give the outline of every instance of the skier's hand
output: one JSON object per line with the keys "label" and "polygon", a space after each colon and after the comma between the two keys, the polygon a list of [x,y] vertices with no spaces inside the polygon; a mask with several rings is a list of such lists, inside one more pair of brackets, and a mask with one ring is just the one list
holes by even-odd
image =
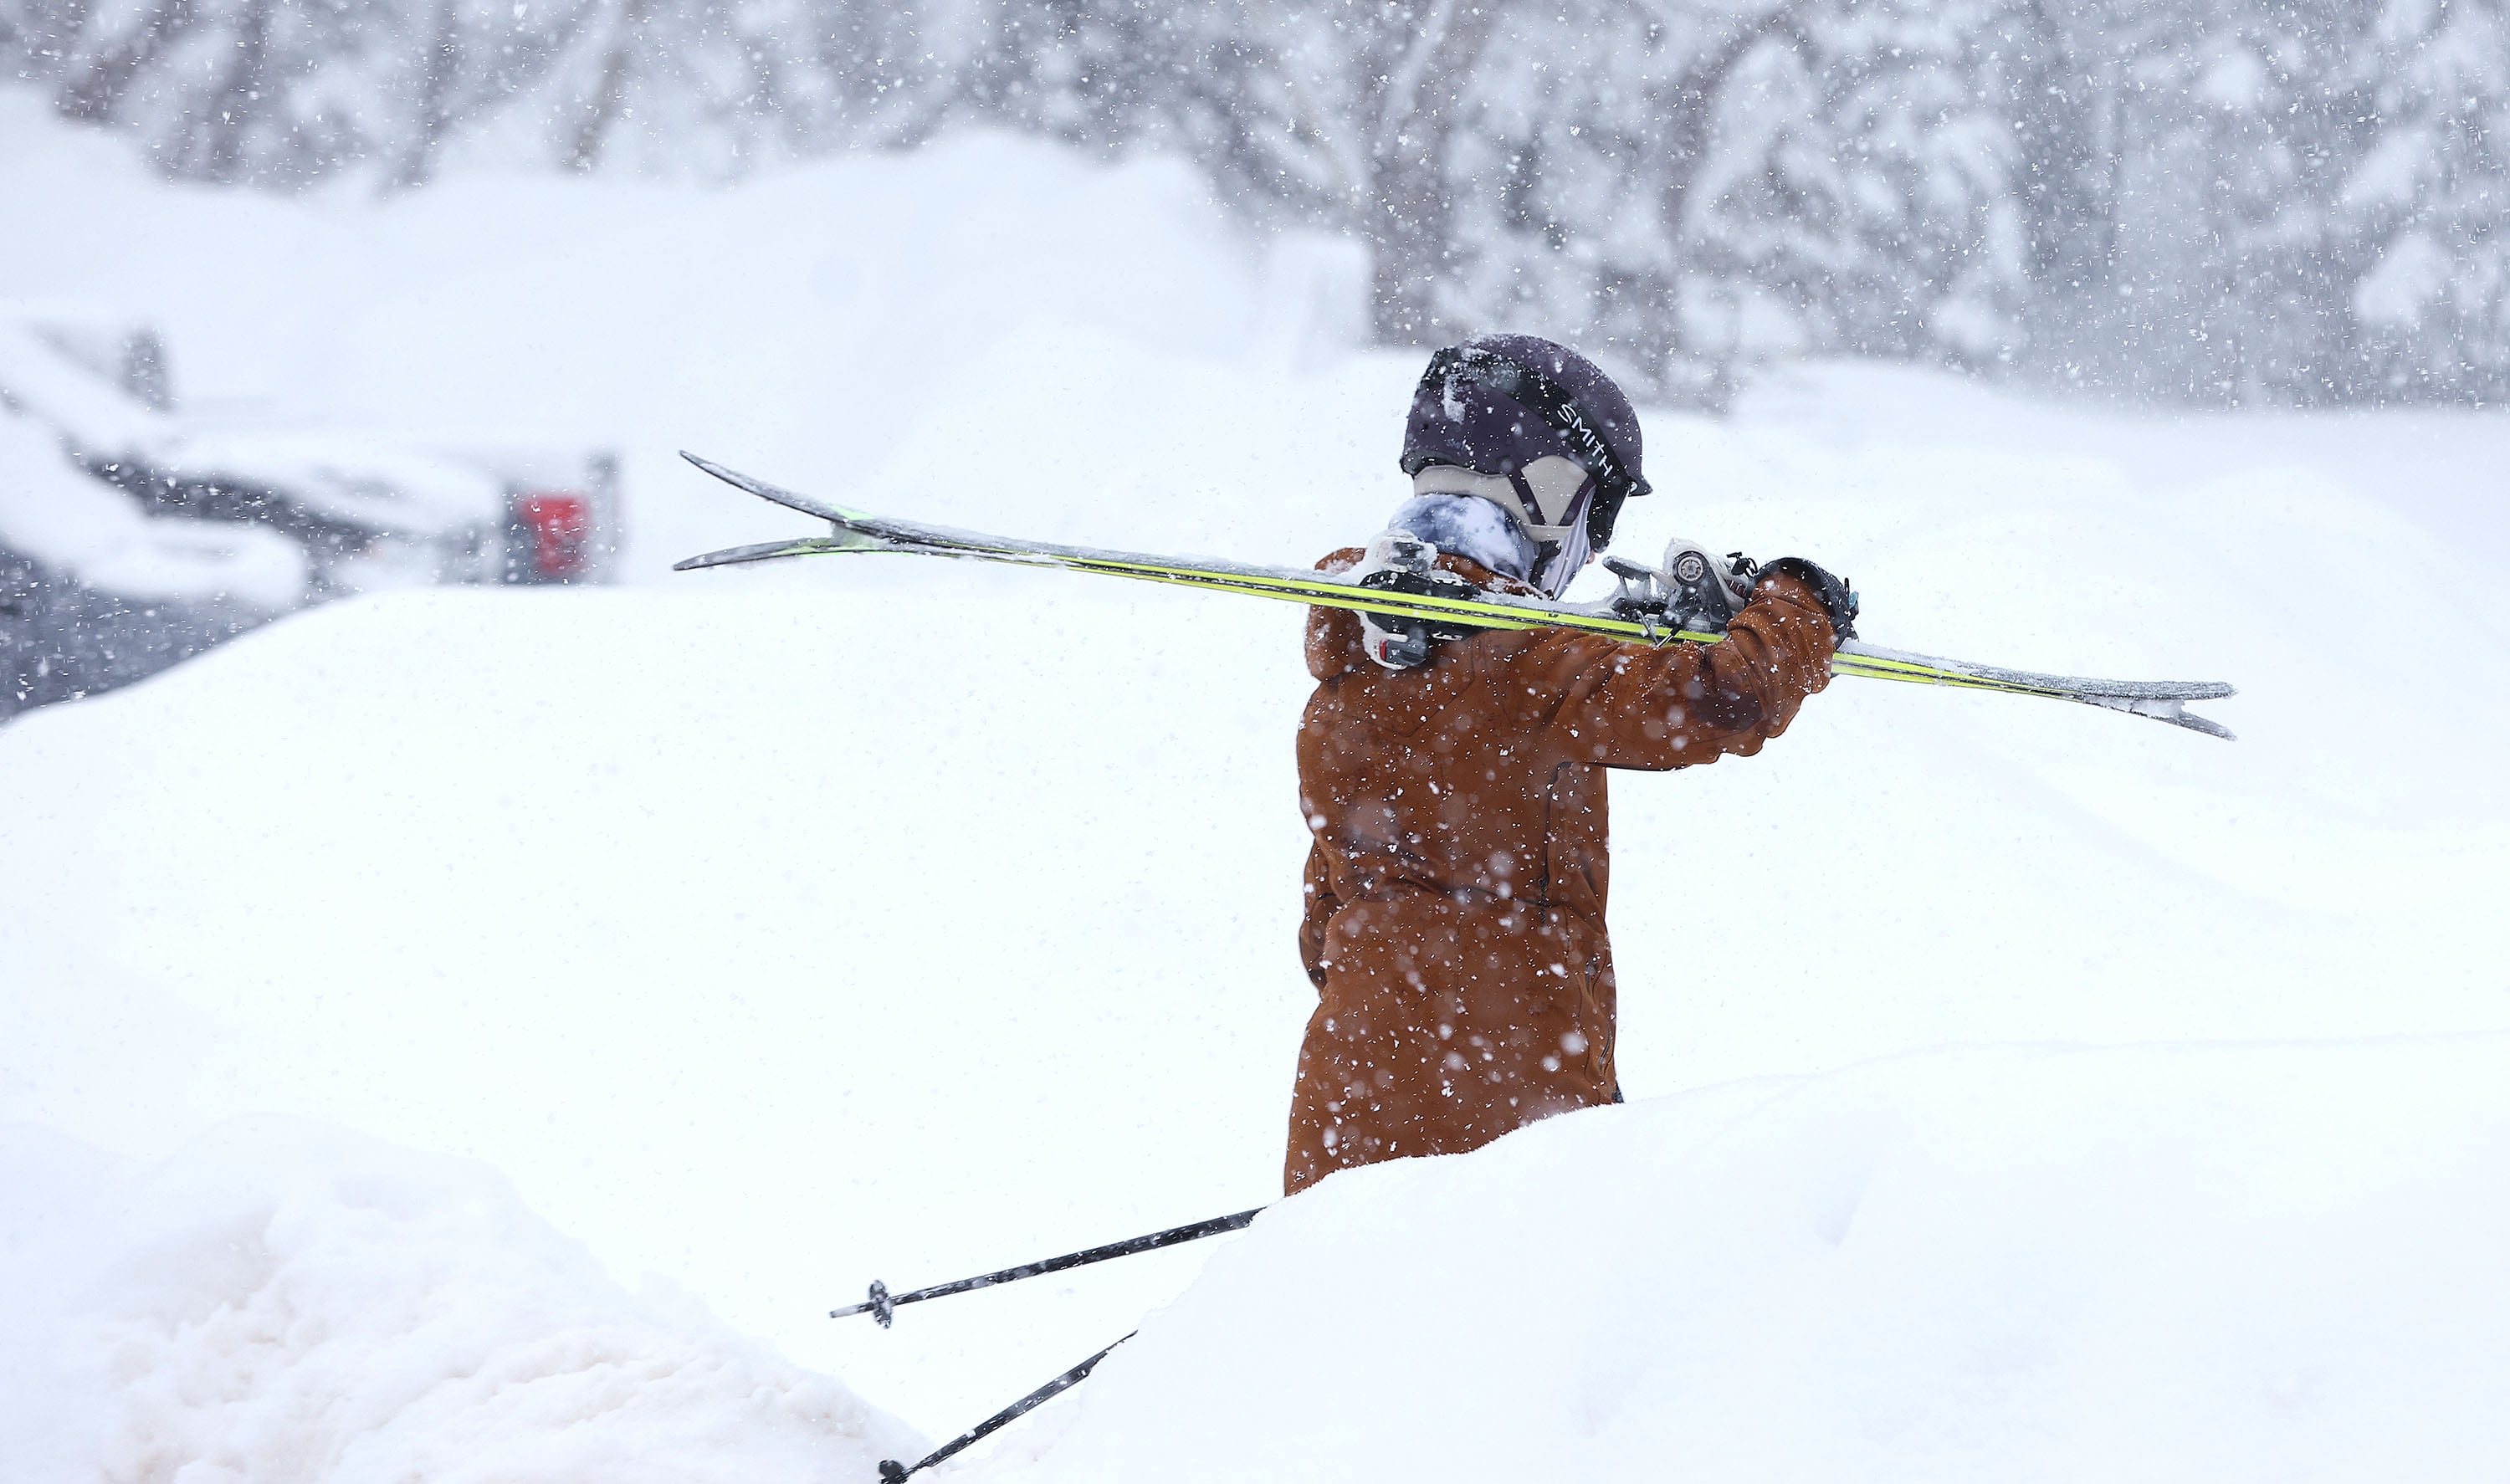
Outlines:
{"label": "skier's hand", "polygon": [[1853,624],[1859,612],[1859,602],[1856,594],[1846,582],[1806,558],[1790,556],[1761,566],[1755,576],[1755,584],[1770,575],[1781,573],[1798,579],[1813,590],[1833,626],[1835,642],[1855,637]]}
{"label": "skier's hand", "polygon": [[[1361,561],[1346,575],[1362,586],[1417,593],[1444,592],[1461,598],[1478,595],[1468,583],[1435,566],[1439,550],[1405,531],[1388,530],[1372,539]],[[1370,658],[1384,668],[1401,670],[1426,664],[1440,641],[1469,636],[1470,628],[1432,621],[1386,616],[1362,611],[1357,614],[1362,627],[1364,647]]]}

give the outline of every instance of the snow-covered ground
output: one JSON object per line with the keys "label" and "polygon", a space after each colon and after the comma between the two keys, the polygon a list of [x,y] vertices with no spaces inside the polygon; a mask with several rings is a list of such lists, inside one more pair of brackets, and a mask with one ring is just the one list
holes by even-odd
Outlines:
{"label": "snow-covered ground", "polygon": [[1922,1053],[1822,1077],[1741,1084],[1540,1124],[1471,1159],[1387,1164],[1336,1179],[1266,1217],[1092,1377],[1091,1392],[978,1476],[1036,1480],[1538,1479],[1844,1481],[2483,1479],[2510,1465],[2497,1415],[2510,1376],[2510,1289],[2497,1271],[2510,1229],[2510,1110],[2499,1094],[2510,1044],[2494,1039],[2450,1043],[2081,1050],[1971,1048]]}
{"label": "snow-covered ground", "polygon": [[1634,1106],[1563,1119],[1472,1157],[1341,1176],[1237,1237],[904,1312],[892,1332],[818,1317],[875,1276],[907,1286],[1259,1202],[1274,1192],[1289,1073],[1309,996],[1292,949],[1301,854],[1288,734],[1305,690],[1295,609],[989,568],[848,562],[669,578],[670,557],[804,525],[677,466],[680,445],[865,507],[1028,534],[1297,562],[1367,532],[1403,490],[1390,466],[1416,358],[1350,352],[1355,265],[1329,244],[1242,242],[1173,165],[1104,168],[998,136],[807,170],[722,194],[606,181],[472,178],[394,201],[284,201],[168,187],[0,95],[0,199],[85,203],[0,238],[0,284],[158,314],[192,393],[361,422],[606,438],[627,452],[633,584],[603,591],[419,590],[301,614],[132,690],[30,714],[0,731],[0,1476],[65,1479],[863,1478],[904,1420],[939,1439],[1152,1315],[1141,1338],[975,1467],[1083,1477],[2104,1477],[2497,1478],[2510,1459],[2488,1404],[2510,1372],[2510,1279],[2499,1273],[2510,1076],[2510,783],[2502,777],[2506,419],[2494,414],[2165,417],[2033,401],[1932,372],[1815,364],[1766,377],[1731,421],[1650,416],[1652,498],[1622,522],[1642,555],[1677,532],[1852,574],[1876,642],[2043,669],[2233,680],[2232,744],[2072,706],[1841,681],[1761,757],[1616,790],[1623,1074]]}
{"label": "snow-covered ground", "polygon": [[493,1170],[301,1124],[251,1118],[224,1123],[153,1170],[137,1172],[32,1124],[0,1125],[0,1178],[7,1179],[11,1334],[0,1363],[9,1394],[5,1461],[12,1480],[180,1480],[187,1484],[278,1480],[625,1480],[662,1483],[869,1477],[880,1458],[914,1444],[912,1431],[722,1323],[665,1282],[628,1293],[582,1248],[531,1214]]}

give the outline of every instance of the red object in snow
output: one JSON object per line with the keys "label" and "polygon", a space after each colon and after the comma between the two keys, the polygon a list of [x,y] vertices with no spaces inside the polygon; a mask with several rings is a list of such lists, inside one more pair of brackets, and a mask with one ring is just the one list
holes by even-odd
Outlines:
{"label": "red object in snow", "polygon": [[584,575],[589,565],[591,529],[591,503],[587,496],[575,492],[538,491],[518,495],[513,503],[519,521],[532,533],[534,569],[542,578],[566,579]]}

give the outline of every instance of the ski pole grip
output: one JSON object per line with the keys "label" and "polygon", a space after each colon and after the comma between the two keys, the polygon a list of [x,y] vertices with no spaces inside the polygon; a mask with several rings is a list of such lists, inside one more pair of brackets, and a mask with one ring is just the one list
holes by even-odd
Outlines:
{"label": "ski pole grip", "polygon": [[885,1329],[892,1326],[897,1302],[880,1279],[874,1279],[868,1287],[866,1302],[829,1311],[830,1318],[839,1318],[866,1313],[872,1313],[879,1325]]}

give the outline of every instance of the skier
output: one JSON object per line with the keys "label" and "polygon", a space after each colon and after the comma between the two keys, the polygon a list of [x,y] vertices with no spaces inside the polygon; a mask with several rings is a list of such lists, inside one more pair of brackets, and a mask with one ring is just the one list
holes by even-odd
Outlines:
{"label": "skier", "polygon": [[[1722,643],[1651,646],[1557,629],[1433,632],[1346,611],[1311,608],[1305,653],[1316,684],[1297,742],[1301,807],[1312,834],[1300,950],[1319,996],[1299,1055],[1284,1187],[1292,1194],[1336,1169],[1401,1157],[1464,1152],[1555,1112],[1616,1101],[1614,969],[1605,925],[1608,865],[1605,769],[1670,770],[1759,751],[1828,680],[1828,661],[1852,623],[1855,600],[1839,579],[1798,557],[1760,568]],[[1415,488],[1369,549],[1335,552],[1319,570],[1558,598],[1578,570],[1608,544],[1623,499],[1643,493],[1640,428],[1628,401],[1605,373],[1574,351],[1535,336],[1486,335],[1433,356],[1410,407],[1400,467]]]}

